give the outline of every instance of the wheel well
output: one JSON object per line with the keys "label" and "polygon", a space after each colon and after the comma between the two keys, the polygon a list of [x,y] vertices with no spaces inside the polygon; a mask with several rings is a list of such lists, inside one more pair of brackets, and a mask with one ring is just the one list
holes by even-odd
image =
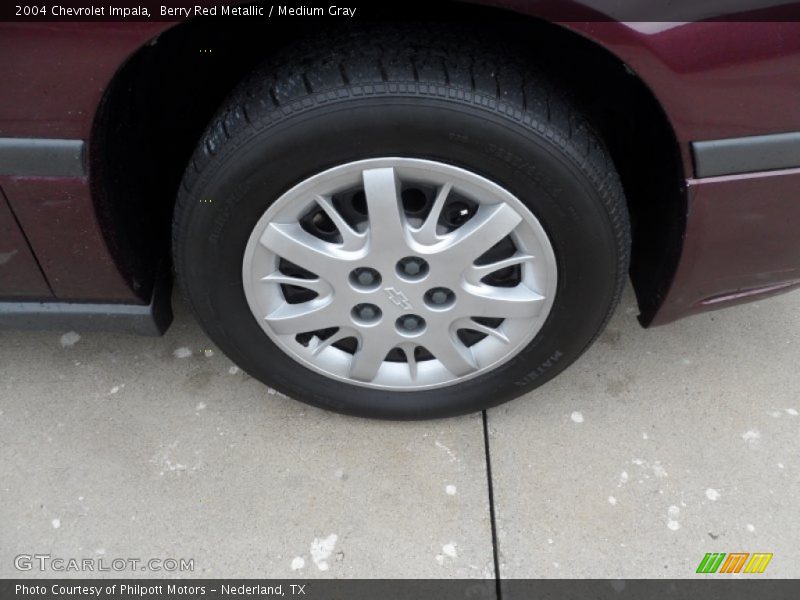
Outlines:
{"label": "wheel well", "polygon": [[[169,257],[169,234],[175,197],[186,165],[207,124],[232,88],[254,67],[276,49],[302,36],[313,36],[321,22],[313,19],[292,21],[294,26],[268,29],[261,21],[198,20],[181,23],[139,49],[114,77],[96,115],[91,142],[90,169],[95,207],[110,249],[123,275],[144,300],[150,297],[159,263]],[[648,324],[667,290],[676,267],[685,225],[686,203],[679,150],[671,126],[651,91],[617,58],[598,45],[560,26],[494,9],[457,3],[440,13],[443,26],[454,20],[477,23],[482,32],[496,31],[499,43],[511,45],[568,90],[607,144],[625,189],[633,228],[632,277],[644,323]]]}

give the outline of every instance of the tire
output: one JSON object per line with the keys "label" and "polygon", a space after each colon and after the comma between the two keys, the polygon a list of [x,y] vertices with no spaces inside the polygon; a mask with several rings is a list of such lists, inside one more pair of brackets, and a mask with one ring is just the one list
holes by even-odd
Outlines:
{"label": "tire", "polygon": [[[207,130],[188,167],[177,199],[173,229],[174,262],[181,290],[210,338],[248,374],[293,398],[333,411],[359,416],[398,419],[422,419],[470,413],[505,402],[543,384],[576,360],[601,332],[619,300],[628,267],[630,243],[628,216],[621,185],[606,149],[567,96],[546,79],[492,42],[472,43],[476,56],[461,51],[460,32],[411,30],[374,29],[346,33],[308,45],[298,44],[259,67],[233,92]],[[430,165],[445,177],[465,172],[467,180],[498,187],[524,220],[523,226],[544,236],[553,254],[546,316],[526,327],[503,326],[521,341],[514,353],[471,375],[448,380],[445,362],[423,348],[417,363],[405,352],[407,371],[430,376],[436,385],[404,387],[390,353],[379,368],[393,385],[378,386],[379,377],[357,381],[302,360],[286,349],[302,337],[282,338],[256,314],[249,268],[257,226],[270,228],[269,212],[313,178],[357,165],[404,165]],[[494,346],[479,336],[471,355]],[[393,306],[382,303],[385,323],[396,317]],[[528,266],[513,267],[517,290]],[[356,337],[356,347],[336,349],[336,356],[357,352],[362,342]],[[395,328],[407,327],[408,319],[399,307]],[[406,295],[397,290],[387,292],[395,305]],[[520,254],[522,234],[511,236]],[[320,332],[311,337],[319,345],[325,336]],[[353,318],[361,317],[364,308],[353,308]],[[441,235],[460,234],[457,226]],[[395,275],[380,273],[386,281]]]}

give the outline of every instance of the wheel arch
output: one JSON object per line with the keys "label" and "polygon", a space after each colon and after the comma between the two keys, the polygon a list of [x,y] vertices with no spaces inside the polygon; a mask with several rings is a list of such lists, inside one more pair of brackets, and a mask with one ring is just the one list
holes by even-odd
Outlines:
{"label": "wheel arch", "polygon": [[[168,256],[172,209],[183,172],[201,135],[226,95],[253,67],[282,45],[298,37],[312,35],[321,26],[312,20],[297,20],[277,33],[260,21],[194,20],[174,25],[136,50],[111,80],[95,117],[90,142],[91,183],[96,212],[119,270],[144,294],[150,293],[160,260]],[[625,189],[633,228],[631,276],[639,303],[642,323],[648,325],[670,285],[680,253],[686,218],[685,181],[678,143],[666,113],[647,85],[625,63],[602,44],[564,26],[494,8],[455,3],[437,20],[444,25],[449,20],[485,22],[491,18],[503,43],[511,43],[572,93],[608,146]]]}

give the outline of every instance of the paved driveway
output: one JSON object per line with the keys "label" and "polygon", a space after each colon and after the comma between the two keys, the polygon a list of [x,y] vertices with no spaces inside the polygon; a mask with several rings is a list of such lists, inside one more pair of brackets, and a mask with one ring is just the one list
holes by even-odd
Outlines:
{"label": "paved driveway", "polygon": [[[178,300],[176,322],[165,337],[158,339],[100,333],[0,332],[0,577],[37,575],[14,569],[15,555],[44,554],[65,558],[194,559],[194,571],[184,576],[233,577],[494,577],[496,562],[503,577],[690,577],[706,552],[773,552],[766,576],[800,577],[800,453],[800,293],[695,318],[650,331],[638,328],[632,294],[628,293],[607,331],[583,358],[560,377],[521,399],[482,415],[424,423],[386,423],[327,414],[274,393],[238,370],[208,340]],[[484,425],[488,428],[491,483],[488,477]],[[116,576],[163,575],[126,570]]]}

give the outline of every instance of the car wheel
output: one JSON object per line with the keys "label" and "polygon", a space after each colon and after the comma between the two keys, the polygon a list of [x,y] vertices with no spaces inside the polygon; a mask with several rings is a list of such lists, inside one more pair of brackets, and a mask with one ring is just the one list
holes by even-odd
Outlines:
{"label": "car wheel", "polygon": [[177,203],[173,231],[174,258],[180,286],[205,330],[219,347],[248,373],[289,396],[327,409],[363,416],[405,419],[439,417],[471,412],[499,404],[544,383],[574,361],[599,334],[617,304],[627,270],[630,242],[628,218],[620,183],[605,148],[573,105],[553,85],[511,56],[482,47],[479,58],[449,50],[448,35],[416,37],[412,32],[353,33],[309,46],[299,46],[261,66],[232,94],[204,136],[185,175]]}

